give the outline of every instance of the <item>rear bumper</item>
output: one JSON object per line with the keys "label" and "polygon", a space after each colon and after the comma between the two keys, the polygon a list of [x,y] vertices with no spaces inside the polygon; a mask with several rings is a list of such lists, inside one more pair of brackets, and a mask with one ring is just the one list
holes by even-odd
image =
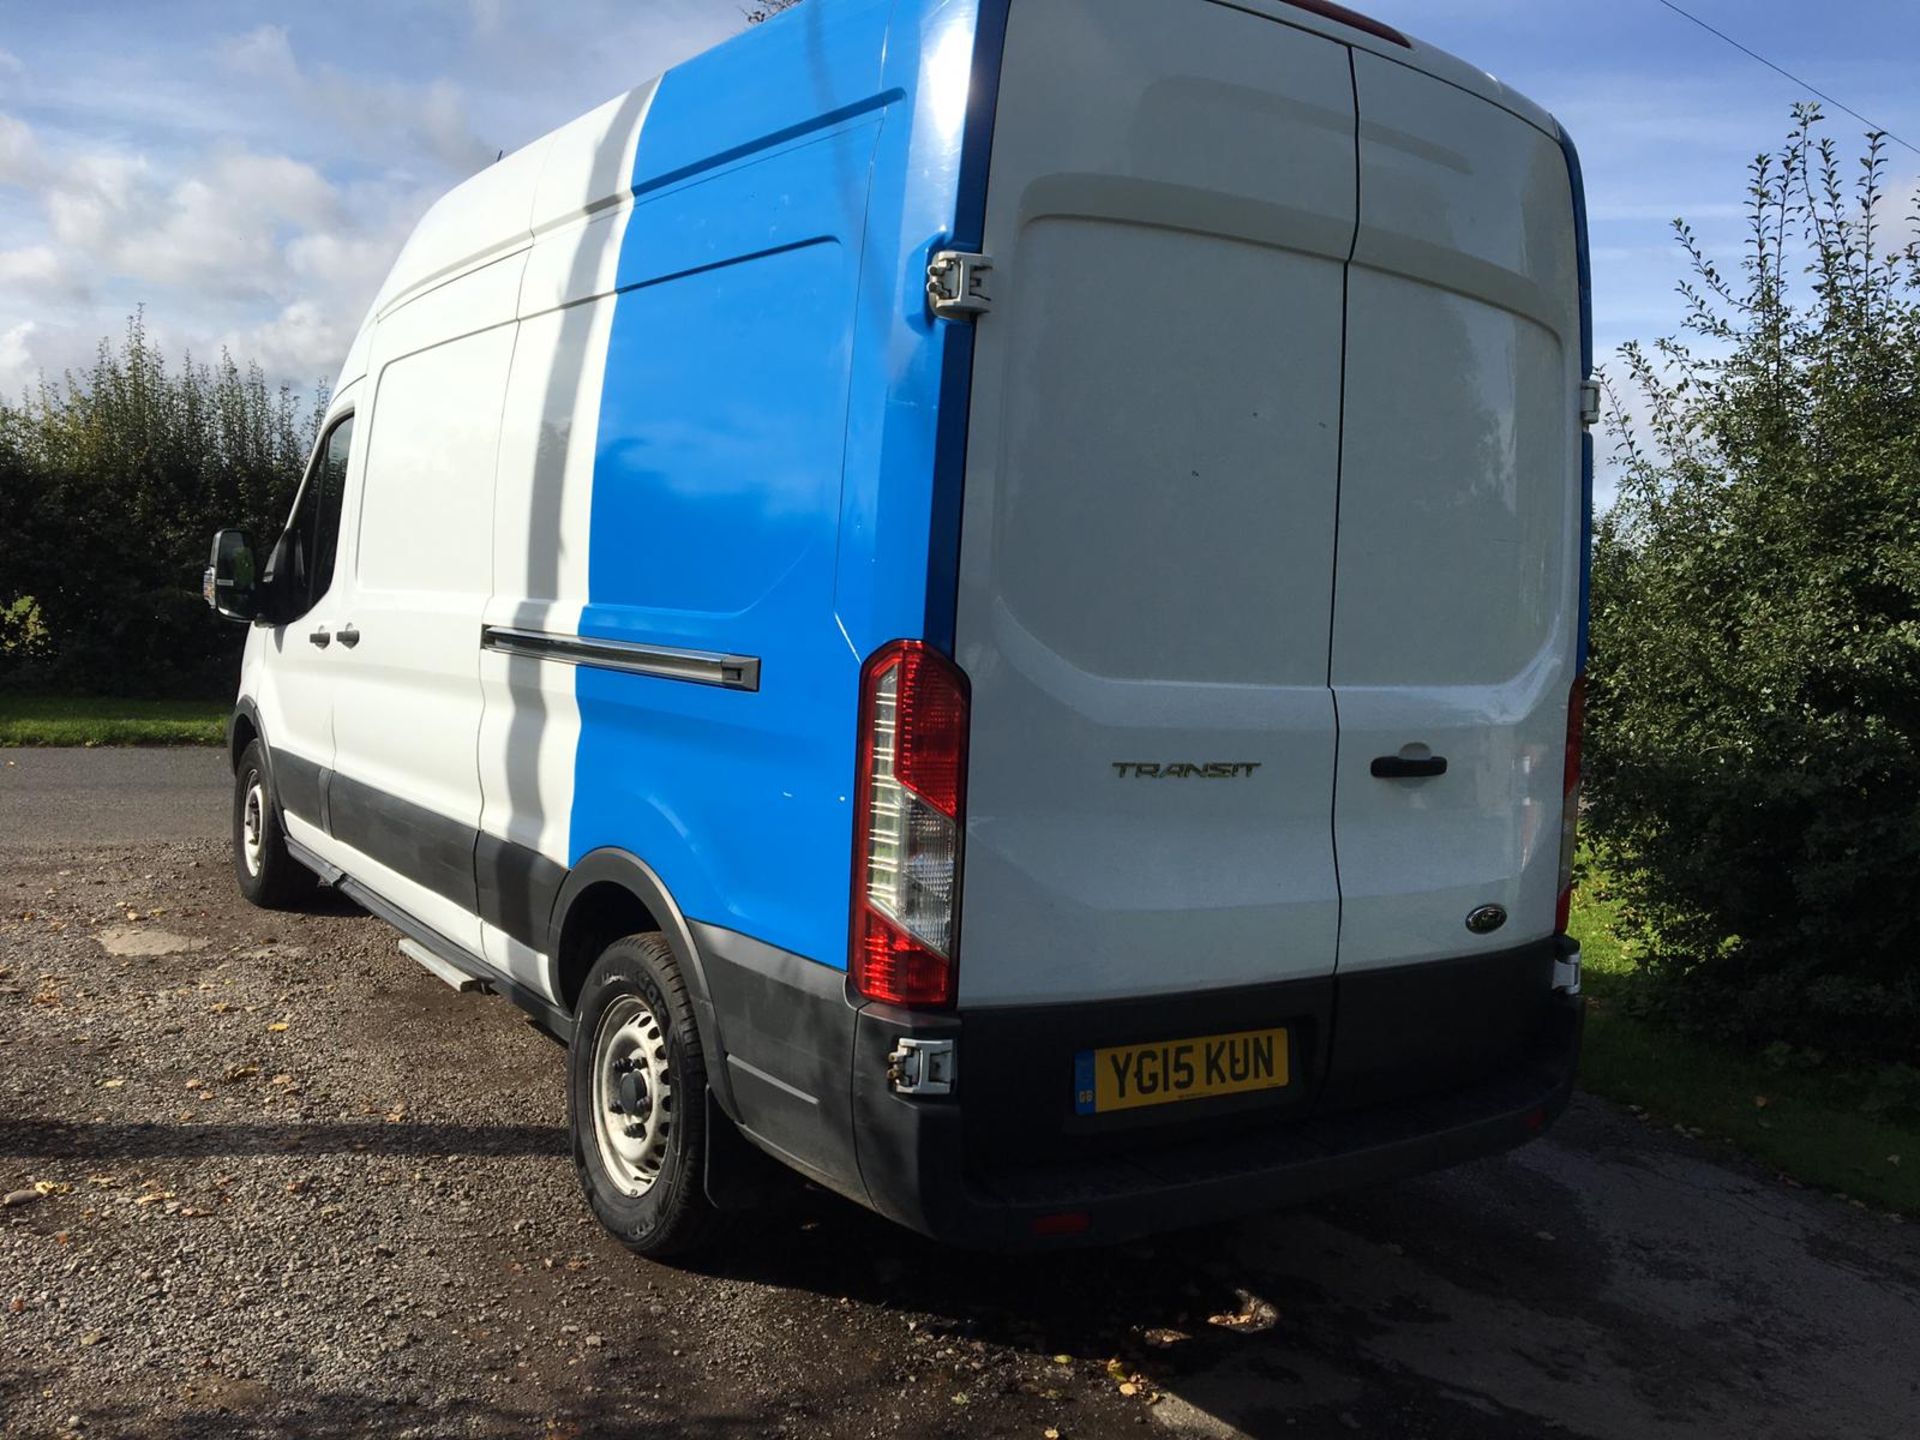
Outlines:
{"label": "rear bumper", "polygon": [[[938,1034],[943,1026],[907,1013],[869,1006],[858,1014],[852,1099],[855,1147],[868,1202],[890,1218],[938,1240],[997,1251],[1109,1243],[1157,1231],[1209,1223],[1291,1206],[1336,1192],[1445,1167],[1511,1149],[1541,1134],[1566,1107],[1573,1087],[1584,1016],[1581,997],[1555,990],[1540,1004],[1526,1041],[1490,1072],[1443,1089],[1367,1101],[1348,1108],[1326,1087],[1257,1128],[1160,1140],[1147,1146],[1044,1157],[1023,1154],[1007,1164],[983,1160],[978,1135],[1000,1123],[1018,1128],[1019,1116],[983,1113],[981,1097],[967,1097],[967,1044],[960,1045],[961,1079],[955,1096],[918,1099],[895,1094],[886,1083],[886,1057],[901,1036]],[[958,1035],[966,1021],[945,1022]]]}

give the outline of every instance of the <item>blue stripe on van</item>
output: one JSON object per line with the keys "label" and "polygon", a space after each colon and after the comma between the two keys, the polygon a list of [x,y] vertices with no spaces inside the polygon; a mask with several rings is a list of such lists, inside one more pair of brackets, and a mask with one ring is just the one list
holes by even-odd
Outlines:
{"label": "blue stripe on van", "polygon": [[[1576,147],[1563,126],[1556,126],[1569,174],[1575,218],[1581,335],[1581,371],[1583,378],[1592,376],[1594,361],[1594,337],[1590,240],[1582,169]],[[1581,478],[1582,519],[1577,668],[1584,672],[1588,661],[1595,462],[1594,438],[1590,430],[1581,434],[1582,473]]]}
{"label": "blue stripe on van", "polygon": [[837,967],[845,967],[857,685],[861,659],[885,640],[925,634],[936,427],[945,392],[941,341],[920,300],[928,248],[953,226],[960,135],[940,136],[927,80],[937,53],[973,52],[974,0],[813,0],[671,71],[661,82],[636,149],[633,211],[622,245],[595,454],[584,635],[760,658],[760,689],[751,692],[590,668],[577,672],[580,719],[569,858],[616,846],[647,860],[687,915]]}

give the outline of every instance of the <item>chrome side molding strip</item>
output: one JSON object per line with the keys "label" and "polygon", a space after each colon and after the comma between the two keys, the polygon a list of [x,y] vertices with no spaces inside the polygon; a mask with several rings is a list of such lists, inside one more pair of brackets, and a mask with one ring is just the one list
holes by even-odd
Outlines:
{"label": "chrome side molding strip", "polygon": [[758,657],[716,653],[494,626],[482,626],[481,648],[506,654],[567,664],[614,670],[738,690],[758,691],[761,662]]}

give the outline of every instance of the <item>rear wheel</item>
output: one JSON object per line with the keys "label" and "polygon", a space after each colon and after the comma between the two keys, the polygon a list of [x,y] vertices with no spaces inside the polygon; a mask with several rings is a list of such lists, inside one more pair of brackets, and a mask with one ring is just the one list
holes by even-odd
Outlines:
{"label": "rear wheel", "polygon": [[288,909],[312,891],[315,877],[288,853],[277,803],[273,793],[263,744],[257,739],[247,745],[236,768],[233,810],[234,869],[241,893],[251,904],[270,909]]}
{"label": "rear wheel", "polygon": [[690,1252],[712,1236],[716,1213],[704,1190],[706,1091],[705,1069],[690,998],[668,944],[655,932],[615,940],[598,958],[582,989],[571,1042],[569,1100],[575,1165],[594,1213],[623,1244],[641,1255],[657,1258]]}

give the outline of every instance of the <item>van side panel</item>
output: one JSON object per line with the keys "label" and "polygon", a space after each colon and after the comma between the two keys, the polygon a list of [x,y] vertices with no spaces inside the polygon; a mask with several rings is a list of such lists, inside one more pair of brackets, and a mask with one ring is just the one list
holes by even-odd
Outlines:
{"label": "van side panel", "polygon": [[819,839],[843,828],[852,761],[851,699],[858,665],[833,619],[833,577],[857,276],[869,170],[885,99],[876,94],[887,7],[821,7],[829,22],[817,66],[788,70],[755,62],[750,47],[723,47],[664,77],[640,139],[633,176],[637,202],[623,242],[596,444],[585,636],[759,661],[758,689],[727,688],[588,667],[575,678],[582,719],[570,840],[574,860],[599,847],[625,848],[653,865],[686,914],[818,960],[843,949],[847,849]]}
{"label": "van side panel", "polygon": [[[519,293],[520,331],[504,413],[495,500],[494,586],[485,624],[558,635],[575,634],[588,593],[593,463],[620,249],[632,208],[626,200],[638,138],[658,83],[650,81],[563,128],[552,137],[533,201],[533,244]],[[479,662],[486,703],[479,748],[485,802],[476,865],[486,958],[525,986],[554,999],[544,951],[554,901],[572,855],[569,836],[580,726],[573,668],[495,650],[483,650]]]}
{"label": "van side panel", "polygon": [[623,849],[650,865],[698,935],[734,1117],[767,1147],[835,1188],[859,1194],[847,1090],[854,1013],[844,989],[857,683],[861,659],[888,639],[927,633],[933,476],[943,395],[965,408],[946,381],[944,339],[924,309],[927,253],[952,234],[978,11],[972,0],[846,0],[799,8],[663,77],[639,132],[593,441],[587,589],[577,633],[596,640],[739,658],[757,668],[751,683],[712,685],[589,665],[571,671],[579,724],[566,862]]}
{"label": "van side panel", "polygon": [[471,854],[483,804],[475,754],[483,708],[477,635],[492,583],[493,484],[501,413],[515,341],[514,311],[525,255],[514,253],[421,294],[388,313],[376,328],[370,359],[370,404],[357,420],[356,445],[366,447],[357,507],[342,517],[339,628],[359,631],[355,646],[333,645],[334,773],[328,783],[328,818],[333,839],[352,850],[342,867],[448,938],[475,952],[482,948]]}

